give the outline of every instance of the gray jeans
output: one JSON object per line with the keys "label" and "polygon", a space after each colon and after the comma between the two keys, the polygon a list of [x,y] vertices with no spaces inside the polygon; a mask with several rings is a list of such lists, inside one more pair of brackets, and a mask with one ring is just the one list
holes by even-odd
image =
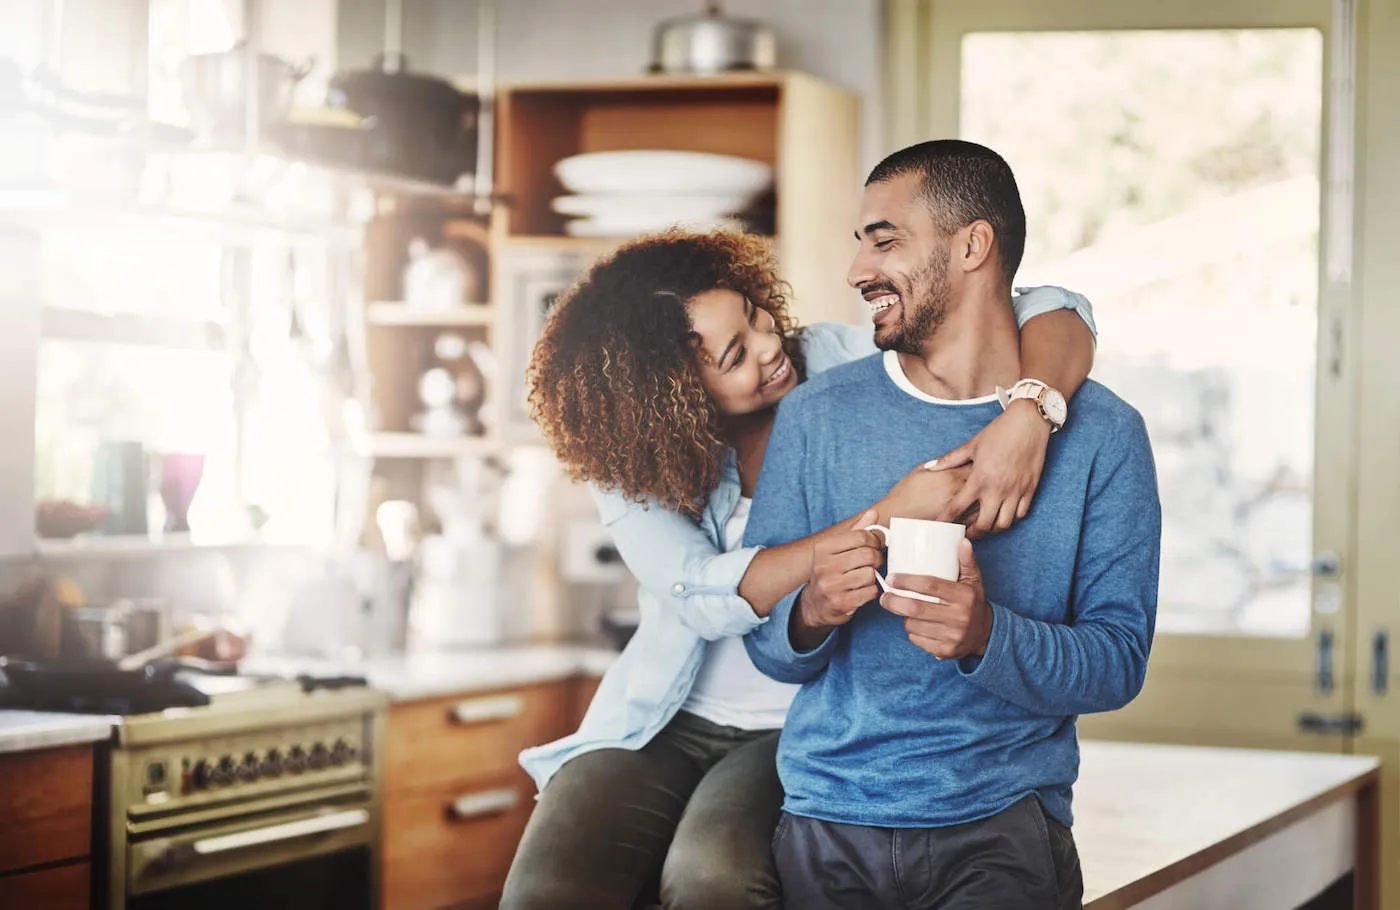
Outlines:
{"label": "gray jeans", "polygon": [[1047,817],[1035,796],[1027,796],[995,816],[964,824],[932,829],[891,829],[833,823],[784,813],[774,836],[773,849],[788,908],[796,910],[874,910],[893,907],[902,910],[1068,910],[1081,907],[1083,888],[1078,856],[1070,830]]}
{"label": "gray jeans", "polygon": [[775,765],[778,732],[748,731],[717,725],[683,712],[640,751],[604,749],[575,757],[556,773],[542,794],[528,824],[511,867],[500,906],[506,910],[558,910],[562,908],[625,910],[660,896],[664,907],[716,910],[781,907],[781,898],[769,848],[784,798]]}

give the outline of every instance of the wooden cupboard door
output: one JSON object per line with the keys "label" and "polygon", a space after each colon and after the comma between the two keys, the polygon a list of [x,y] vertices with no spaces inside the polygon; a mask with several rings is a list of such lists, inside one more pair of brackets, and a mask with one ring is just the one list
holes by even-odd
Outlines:
{"label": "wooden cupboard door", "polygon": [[550,741],[569,731],[570,688],[562,682],[457,697],[433,699],[395,706],[390,714],[386,750],[386,791],[433,787],[514,773],[520,750]]}
{"label": "wooden cupboard door", "polygon": [[[0,756],[0,843],[0,873],[33,866],[90,856],[92,831],[93,748],[83,745]],[[0,906],[11,906],[1,900]]]}
{"label": "wooden cupboard door", "polygon": [[602,678],[593,676],[583,676],[573,680],[571,694],[571,715],[567,733],[578,729],[600,685]]}
{"label": "wooden cupboard door", "polygon": [[0,907],[21,909],[30,908],[49,910],[86,910],[90,904],[91,869],[87,861],[0,877]]}
{"label": "wooden cupboard door", "polygon": [[534,787],[521,771],[466,785],[447,785],[436,789],[390,794],[384,808],[383,889],[385,910],[437,910],[444,907],[493,906],[500,893],[516,848],[533,807]]}

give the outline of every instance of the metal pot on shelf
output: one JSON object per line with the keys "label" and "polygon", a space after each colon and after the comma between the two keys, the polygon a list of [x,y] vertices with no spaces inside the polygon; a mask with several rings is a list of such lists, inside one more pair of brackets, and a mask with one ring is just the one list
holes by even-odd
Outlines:
{"label": "metal pot on shelf", "polygon": [[702,15],[662,21],[653,34],[653,61],[649,70],[659,73],[711,74],[733,71],[774,69],[777,63],[777,39],[771,28],[761,22],[724,17],[719,2],[706,2]]}
{"label": "metal pot on shelf", "polygon": [[[180,68],[182,94],[185,106],[197,131],[202,134],[225,138],[242,137],[245,127],[247,92],[247,70],[250,54],[245,44],[240,43],[228,51],[190,56],[183,61]],[[298,65],[270,54],[262,53],[257,58],[258,122],[264,126],[284,121],[291,109],[296,85],[315,67],[312,58]]]}
{"label": "metal pot on shelf", "polygon": [[446,80],[434,76],[408,72],[407,61],[401,53],[380,54],[371,69],[341,72],[332,79],[328,96],[329,107],[350,111],[364,119],[362,143],[365,166],[450,184],[475,168],[478,98],[463,93]]}

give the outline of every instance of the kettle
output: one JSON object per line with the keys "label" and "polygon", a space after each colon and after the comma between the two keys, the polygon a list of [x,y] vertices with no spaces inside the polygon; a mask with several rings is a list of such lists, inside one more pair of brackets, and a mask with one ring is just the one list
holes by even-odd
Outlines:
{"label": "kettle", "polygon": [[726,18],[722,14],[719,2],[706,2],[705,11],[699,16],[665,20],[658,25],[653,36],[653,60],[649,71],[659,73],[714,74],[738,70],[767,70],[776,67],[777,41],[774,33],[768,26],[756,21]]}

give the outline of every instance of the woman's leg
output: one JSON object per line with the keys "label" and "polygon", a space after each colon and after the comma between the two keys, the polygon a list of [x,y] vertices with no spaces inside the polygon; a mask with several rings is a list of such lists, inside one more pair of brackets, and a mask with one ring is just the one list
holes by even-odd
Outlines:
{"label": "woman's leg", "polygon": [[556,910],[560,908],[601,908],[621,910],[632,907],[641,891],[654,883],[687,802],[703,774],[706,764],[697,762],[685,742],[663,732],[640,751],[609,749],[583,754],[569,761],[555,774],[543,792],[528,823],[508,875],[500,907],[504,910]]}
{"label": "woman's leg", "polygon": [[776,770],[777,730],[736,748],[711,768],[697,787],[681,819],[662,872],[662,902],[668,910],[703,908],[707,910],[740,910],[744,908],[781,908],[781,892],[771,856],[771,840],[782,809],[783,794]]}

